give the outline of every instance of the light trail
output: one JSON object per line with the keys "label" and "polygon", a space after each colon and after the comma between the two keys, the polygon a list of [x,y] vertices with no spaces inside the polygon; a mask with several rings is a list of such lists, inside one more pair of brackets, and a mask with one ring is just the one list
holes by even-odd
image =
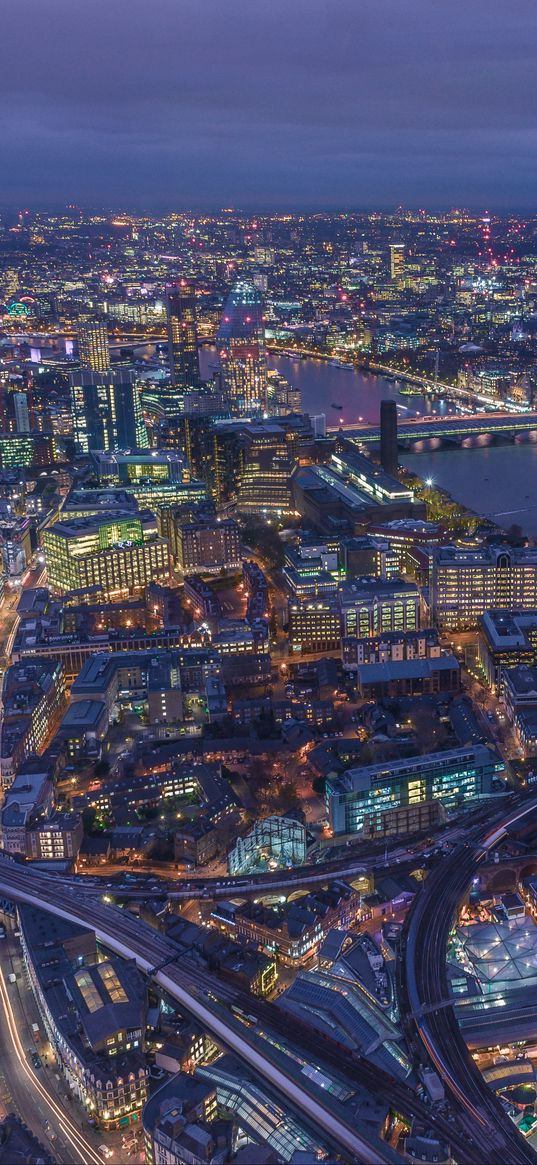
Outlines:
{"label": "light trail", "polygon": [[0,998],[3,1005],[14,1053],[22,1069],[30,1084],[50,1108],[59,1123],[61,1129],[66,1138],[81,1158],[82,1165],[103,1165],[103,1159],[96,1153],[64,1111],[50,1095],[34,1073],[30,1071],[20,1038],[13,1010],[7,989],[3,973],[0,967]]}

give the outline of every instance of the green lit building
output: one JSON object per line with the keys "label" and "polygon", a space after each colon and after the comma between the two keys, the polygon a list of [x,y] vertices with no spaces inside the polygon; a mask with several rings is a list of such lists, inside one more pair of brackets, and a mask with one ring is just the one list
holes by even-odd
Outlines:
{"label": "green lit building", "polygon": [[326,778],[326,805],[329,824],[334,834],[349,834],[365,832],[369,835],[383,831],[383,814],[398,808],[438,800],[448,809],[453,809],[474,798],[489,794],[493,791],[493,780],[504,773],[505,765],[498,755],[485,745],[462,748],[354,768],[340,775]]}
{"label": "green lit building", "polygon": [[101,516],[89,516],[56,523],[43,532],[43,546],[46,558],[49,585],[54,592],[59,593],[98,587],[104,601],[113,601],[139,592],[153,581],[163,581],[168,578],[170,569],[168,542],[157,536],[153,515],[143,512],[136,514],[117,514],[113,519],[109,512]]}

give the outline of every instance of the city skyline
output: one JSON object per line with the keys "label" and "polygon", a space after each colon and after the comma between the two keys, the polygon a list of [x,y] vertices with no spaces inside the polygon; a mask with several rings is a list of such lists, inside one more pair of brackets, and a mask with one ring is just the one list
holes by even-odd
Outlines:
{"label": "city skyline", "polygon": [[[50,205],[74,201],[154,207],[218,207],[229,202],[246,207],[388,207],[393,205],[531,207],[536,174],[533,145],[537,128],[531,97],[537,26],[534,5],[523,0],[505,17],[504,7],[479,0],[469,8],[459,1],[440,12],[421,0],[326,4],[323,0],[284,6],[279,0],[266,12],[240,0],[224,8],[210,0],[201,8],[187,0],[181,6],[162,0],[151,6],[119,0],[108,6],[97,0],[86,13],[60,0],[44,7],[33,0],[25,0],[4,17],[5,67],[0,85],[5,166],[2,201],[7,205]],[[26,72],[18,67],[21,42],[24,46]]]}

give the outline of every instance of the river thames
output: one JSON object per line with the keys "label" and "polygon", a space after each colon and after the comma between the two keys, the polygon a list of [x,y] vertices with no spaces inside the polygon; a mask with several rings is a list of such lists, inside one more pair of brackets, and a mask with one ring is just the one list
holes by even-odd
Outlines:
{"label": "river thames", "polygon": [[[476,448],[450,449],[402,455],[401,462],[422,478],[430,478],[471,510],[489,518],[505,528],[517,523],[530,537],[537,538],[537,445],[529,442],[513,445],[492,445]],[[277,357],[270,360],[270,366],[278,369],[292,385],[300,388],[303,410],[312,414],[325,413],[328,427],[336,425],[339,417],[347,424],[360,421],[378,423],[380,400],[388,397],[396,400],[400,418],[433,413],[454,413],[454,407],[443,402],[432,402],[425,397],[401,395],[399,384],[350,368],[338,368],[325,361],[292,359],[288,357]]]}

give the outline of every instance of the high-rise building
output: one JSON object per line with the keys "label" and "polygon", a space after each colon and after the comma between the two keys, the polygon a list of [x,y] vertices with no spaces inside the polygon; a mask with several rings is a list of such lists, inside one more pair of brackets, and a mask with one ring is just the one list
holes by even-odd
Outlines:
{"label": "high-rise building", "polygon": [[81,316],[78,322],[77,332],[79,356],[81,367],[96,372],[102,372],[110,369],[110,361],[107,326],[104,321],[92,319],[86,316]]}
{"label": "high-rise building", "polygon": [[75,441],[81,451],[87,453],[92,450],[101,450],[105,451],[121,449],[144,448],[149,445],[141,407],[140,397],[133,371],[125,368],[114,370],[95,371],[83,369],[70,375],[71,404]]}
{"label": "high-rise building", "polygon": [[267,410],[267,370],[263,313],[263,302],[261,293],[250,279],[240,278],[235,284],[227,299],[217,335],[217,341],[223,386],[230,403],[231,411],[236,415],[259,415]]}
{"label": "high-rise building", "polygon": [[168,346],[171,380],[173,386],[188,390],[200,387],[201,382],[199,366],[195,292],[191,285],[182,279],[167,289],[167,316]]}
{"label": "high-rise building", "polygon": [[397,424],[397,406],[394,400],[381,400],[380,407],[380,459],[383,470],[389,474],[394,474],[398,469]]}
{"label": "high-rise building", "polygon": [[401,243],[395,243],[389,245],[390,257],[390,276],[393,281],[399,279],[404,275],[405,255],[405,246]]}

